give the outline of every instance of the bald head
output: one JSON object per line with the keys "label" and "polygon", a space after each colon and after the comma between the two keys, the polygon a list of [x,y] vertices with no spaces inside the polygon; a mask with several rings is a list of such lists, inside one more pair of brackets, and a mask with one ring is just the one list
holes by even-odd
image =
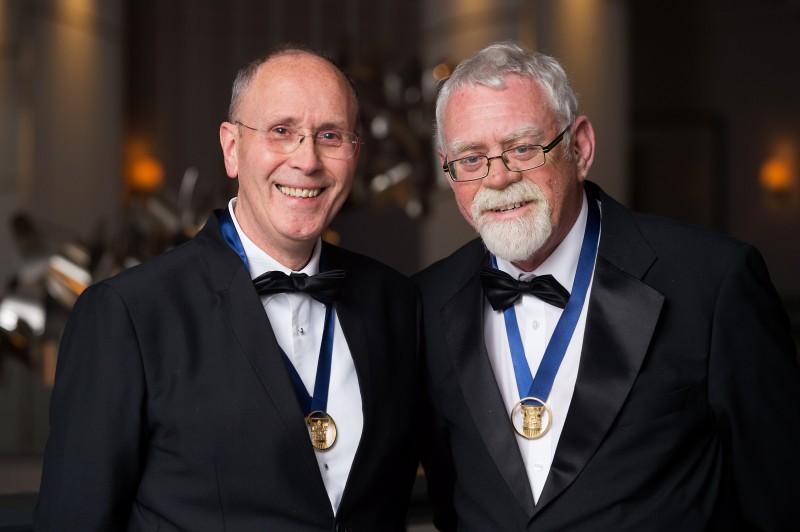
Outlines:
{"label": "bald head", "polygon": [[252,84],[260,69],[269,62],[280,59],[299,64],[318,64],[323,72],[327,71],[334,76],[339,76],[346,84],[351,95],[356,115],[356,130],[358,123],[358,95],[355,83],[346,71],[332,59],[321,52],[302,45],[287,44],[272,49],[265,55],[249,63],[240,69],[234,81],[228,115],[229,121],[234,122],[238,116],[244,95]]}

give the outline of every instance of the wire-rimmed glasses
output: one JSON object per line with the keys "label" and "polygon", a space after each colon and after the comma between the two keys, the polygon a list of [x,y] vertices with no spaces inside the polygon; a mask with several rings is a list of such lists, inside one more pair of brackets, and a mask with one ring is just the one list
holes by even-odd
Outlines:
{"label": "wire-rimmed glasses", "polygon": [[268,130],[264,130],[249,126],[237,120],[233,123],[262,135],[269,150],[278,153],[287,154],[296,150],[307,136],[312,138],[320,156],[336,159],[350,159],[355,153],[357,148],[362,142],[356,134],[335,129],[326,129],[305,134],[300,133],[288,126],[276,126]]}
{"label": "wire-rimmed glasses", "polygon": [[472,155],[443,163],[443,169],[454,182],[461,182],[479,180],[484,178],[488,175],[491,160],[500,158],[505,166],[509,171],[520,172],[534,169],[544,165],[546,161],[546,154],[555,148],[561,141],[571,126],[567,126],[556,138],[547,145],[527,144],[521,144],[504,151],[500,155],[491,157],[484,155]]}

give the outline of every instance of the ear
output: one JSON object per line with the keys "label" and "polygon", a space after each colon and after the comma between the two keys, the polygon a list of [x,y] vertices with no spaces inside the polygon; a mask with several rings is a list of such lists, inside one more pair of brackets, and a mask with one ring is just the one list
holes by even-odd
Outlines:
{"label": "ear", "polygon": [[237,142],[239,141],[238,126],[229,122],[223,122],[220,126],[220,142],[222,149],[225,167],[227,175],[231,178],[238,178],[238,161]]}
{"label": "ear", "polygon": [[437,149],[437,153],[439,158],[440,166],[444,165],[445,158],[446,156],[444,152],[440,149]]}
{"label": "ear", "polygon": [[355,166],[358,162],[360,154],[361,147],[361,143],[359,138],[359,142],[356,146],[356,149],[352,157],[353,161],[353,163]]}
{"label": "ear", "polygon": [[582,183],[587,177],[593,161],[595,144],[595,137],[592,125],[587,116],[581,115],[575,120],[573,129],[572,140],[572,149],[578,172],[578,177]]}
{"label": "ear", "polygon": [[442,169],[446,159],[446,153],[440,149],[437,149],[437,153],[439,160],[439,164],[438,168],[445,173],[446,180],[451,187],[454,187],[454,183],[451,178],[449,174]]}

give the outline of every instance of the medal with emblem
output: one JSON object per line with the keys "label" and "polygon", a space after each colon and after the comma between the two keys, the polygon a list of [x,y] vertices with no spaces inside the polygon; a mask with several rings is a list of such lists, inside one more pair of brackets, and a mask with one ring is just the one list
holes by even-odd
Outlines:
{"label": "medal with emblem", "polygon": [[335,443],[337,434],[336,425],[331,416],[326,413],[316,409],[305,417],[305,421],[308,427],[312,445],[316,450],[323,451],[330,449]]}
{"label": "medal with emblem", "polygon": [[[552,412],[546,401],[550,395],[561,364],[566,354],[582,313],[592,277],[600,236],[600,210],[596,198],[587,188],[587,218],[572,287],[565,304],[555,300],[550,304],[563,309],[540,360],[534,377],[527,359],[515,309],[515,299],[506,307],[505,303],[491,306],[496,311],[502,311],[512,366],[520,400],[511,408],[510,421],[515,432],[527,440],[536,440],[546,435],[552,426],[553,420]],[[490,254],[492,269],[499,269],[496,257]],[[488,288],[496,288],[489,283]]]}
{"label": "medal with emblem", "polygon": [[[331,370],[335,323],[333,304],[329,301],[324,303],[326,308],[323,331],[314,386],[313,398],[309,393],[306,386],[293,363],[281,347],[280,352],[290,380],[302,412],[310,412],[304,417],[313,448],[318,451],[326,451],[334,445],[337,435],[336,425],[330,415],[326,413]],[[227,244],[243,259],[245,266],[250,269],[244,249],[229,210],[225,208],[220,217],[220,233]],[[326,272],[325,256],[320,254],[320,272]],[[334,278],[341,280],[344,275],[344,271],[330,271]],[[337,291],[333,288],[328,295],[332,296]],[[300,334],[305,333],[301,327]],[[260,282],[257,277],[254,282]],[[284,291],[282,287],[279,291]]]}
{"label": "medal with emblem", "polygon": [[532,440],[540,438],[546,434],[552,425],[552,413],[548,405],[543,401],[534,397],[526,397],[517,402],[512,409],[510,417],[512,425],[517,433],[528,440]]}

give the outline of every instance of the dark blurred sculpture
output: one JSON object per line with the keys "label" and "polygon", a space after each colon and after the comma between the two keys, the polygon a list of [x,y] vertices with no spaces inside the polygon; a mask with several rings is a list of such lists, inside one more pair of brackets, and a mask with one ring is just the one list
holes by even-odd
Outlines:
{"label": "dark blurred sculpture", "polygon": [[0,299],[0,372],[4,356],[13,356],[41,378],[46,385],[52,385],[60,337],[70,311],[76,299],[87,286],[162,252],[190,238],[204,221],[204,217],[191,209],[192,195],[197,178],[197,171],[191,168],[184,173],[179,192],[174,199],[164,192],[145,195],[131,194],[119,229],[109,236],[106,222],[98,221],[93,235],[87,240],[69,238],[60,242],[50,243],[33,217],[24,211],[13,214],[8,221],[19,262]]}

